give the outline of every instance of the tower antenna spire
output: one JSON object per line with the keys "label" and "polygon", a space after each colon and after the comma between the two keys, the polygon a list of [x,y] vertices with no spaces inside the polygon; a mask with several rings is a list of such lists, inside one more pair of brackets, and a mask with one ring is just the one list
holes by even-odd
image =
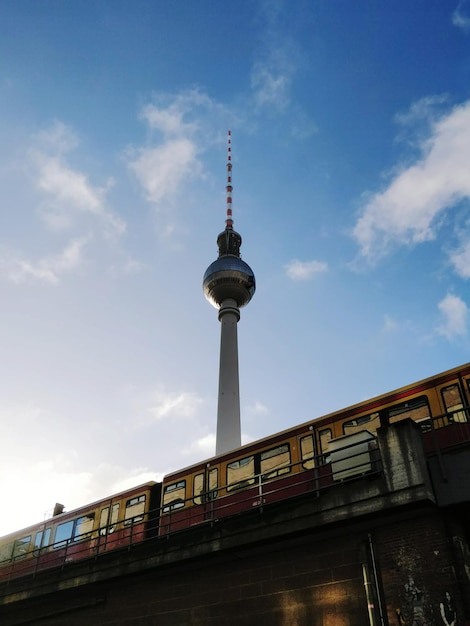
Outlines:
{"label": "tower antenna spire", "polygon": [[233,225],[232,208],[232,193],[233,189],[232,184],[232,172],[231,149],[231,132],[232,131],[228,130],[227,162],[227,175],[226,198],[226,228],[232,229]]}

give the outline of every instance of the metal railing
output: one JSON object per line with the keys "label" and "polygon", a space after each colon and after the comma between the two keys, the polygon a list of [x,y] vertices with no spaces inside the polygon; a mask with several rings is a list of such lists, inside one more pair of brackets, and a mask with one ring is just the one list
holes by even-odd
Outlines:
{"label": "metal railing", "polygon": [[[328,462],[324,462],[325,454],[305,458],[299,462],[278,467],[259,474],[248,476],[244,480],[218,488],[216,498],[213,491],[196,495],[200,504],[196,505],[193,498],[168,502],[161,511],[159,529],[159,535],[165,537],[201,524],[213,524],[227,518],[253,511],[262,512],[265,506],[283,502],[302,495],[309,494],[319,495],[324,490],[339,484],[365,476],[379,473],[382,469],[380,454],[375,437],[371,436],[368,442],[363,441],[342,446],[330,454]],[[283,473],[276,476],[271,476],[275,471]]]}
{"label": "metal railing", "polygon": [[424,447],[427,454],[438,454],[451,448],[465,445],[470,443],[470,407],[466,406],[457,410],[448,412],[419,422],[422,430]]}

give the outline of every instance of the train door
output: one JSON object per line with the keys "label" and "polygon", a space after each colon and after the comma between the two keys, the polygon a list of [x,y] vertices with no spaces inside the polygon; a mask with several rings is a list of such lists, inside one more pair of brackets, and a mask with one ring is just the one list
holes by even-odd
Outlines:
{"label": "train door", "polygon": [[98,551],[110,549],[117,547],[119,544],[117,538],[119,534],[114,534],[117,529],[120,507],[120,502],[115,503],[111,503],[100,510],[98,537]]}
{"label": "train door", "polygon": [[329,461],[329,443],[332,438],[332,431],[329,427],[324,429],[316,430],[310,434],[301,436],[299,441],[300,453],[300,466],[301,470],[313,470],[314,488],[317,491],[324,487],[332,483],[331,468]]}
{"label": "train door", "polygon": [[207,467],[193,476],[193,504],[198,508],[195,512],[196,516],[196,521],[205,521],[213,518],[215,501],[218,495],[219,481],[219,471],[217,467]]}

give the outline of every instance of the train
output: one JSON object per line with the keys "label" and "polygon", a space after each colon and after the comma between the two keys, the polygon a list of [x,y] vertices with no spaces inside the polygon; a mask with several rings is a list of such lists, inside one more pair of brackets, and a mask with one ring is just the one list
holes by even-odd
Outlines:
{"label": "train", "polygon": [[0,582],[85,559],[148,541],[156,541],[201,525],[260,510],[267,506],[323,489],[327,489],[338,482],[380,471],[380,462],[376,442],[378,428],[386,428],[400,420],[411,419],[421,426],[425,451],[430,455],[437,444],[443,448],[470,441],[470,363],[461,366],[341,410],[322,416],[223,454],[166,475],[161,482],[151,481],[69,512],[58,506],[51,517],[42,522],[0,538]]}

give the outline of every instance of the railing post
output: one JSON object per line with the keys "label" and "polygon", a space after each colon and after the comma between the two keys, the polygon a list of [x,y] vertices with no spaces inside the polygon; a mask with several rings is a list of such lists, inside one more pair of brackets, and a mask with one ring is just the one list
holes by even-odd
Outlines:
{"label": "railing post", "polygon": [[263,488],[262,475],[258,473],[258,495],[259,499],[260,513],[264,512],[263,511],[263,502],[264,504],[263,497]]}

